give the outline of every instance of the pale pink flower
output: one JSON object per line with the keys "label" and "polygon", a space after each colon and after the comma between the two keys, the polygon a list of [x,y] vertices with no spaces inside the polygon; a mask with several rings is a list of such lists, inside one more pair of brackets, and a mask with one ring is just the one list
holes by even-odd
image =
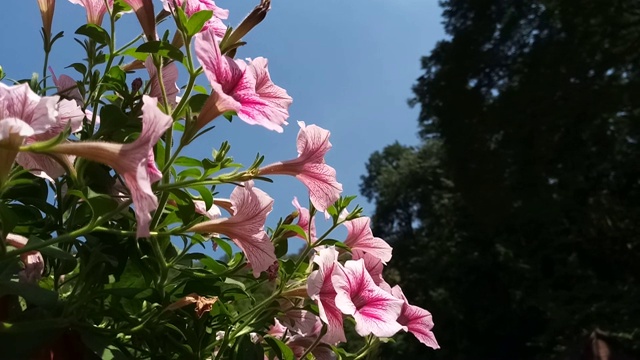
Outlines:
{"label": "pale pink flower", "polygon": [[[0,185],[2,185],[7,178],[12,168],[19,151],[18,150],[26,138],[34,134],[33,128],[23,121],[15,118],[7,118],[5,119],[0,119]],[[2,99],[0,97],[0,105]]]}
{"label": "pale pink flower", "polygon": [[[89,24],[102,25],[104,15],[107,13],[107,7],[105,4],[105,0],[68,0],[74,4],[78,4],[86,8],[87,16],[87,23]],[[108,0],[107,2],[110,10],[113,6],[113,0]]]}
{"label": "pale pink flower", "polygon": [[156,31],[156,23],[153,2],[152,0],[124,0],[132,9],[135,13],[137,17],[145,35],[148,41],[156,40],[157,36]]}
{"label": "pale pink flower", "polygon": [[232,216],[228,218],[218,218],[194,225],[188,231],[199,233],[221,233],[227,235],[245,254],[255,277],[259,277],[260,273],[269,269],[277,260],[274,246],[264,229],[267,216],[273,209],[273,199],[261,190],[253,187],[253,181],[249,181],[234,189],[231,194],[230,201],[232,205]]}
{"label": "pale pink flower", "polygon": [[343,313],[354,317],[356,324],[356,332],[362,336],[373,334],[378,337],[390,337],[397,333],[403,327],[396,321],[401,312],[403,301],[396,298],[376,285],[367,271],[363,259],[360,260],[350,260],[345,263],[344,267],[340,266],[332,273],[332,281],[336,290],[335,305]]}
{"label": "pale pink flower", "polygon": [[[316,231],[315,220],[310,218],[310,213],[309,209],[302,207],[299,203],[297,197],[294,197],[292,204],[296,209],[298,213],[298,221],[297,225],[301,227],[307,236],[307,238],[302,238],[307,241],[312,242],[316,240]],[[296,236],[301,237],[297,233]]]}
{"label": "pale pink flower", "polygon": [[426,310],[414,305],[409,304],[400,287],[397,285],[391,289],[391,294],[404,302],[402,308],[401,313],[397,320],[403,327],[403,330],[410,332],[422,343],[434,349],[438,349],[440,348],[436,340],[435,336],[431,330],[434,325],[431,313]]}
{"label": "pale pink flower", "polygon": [[[52,79],[58,91],[58,93],[62,98],[75,101],[79,108],[85,107],[84,100],[81,93],[75,80],[69,76],[64,74],[58,78],[51,67],[49,67],[49,71],[50,71],[52,75]],[[88,109],[84,109],[84,115],[89,119],[94,119],[94,113]],[[96,115],[95,118],[95,123],[98,124],[100,123],[100,117]],[[79,115],[79,112],[74,108],[74,115]]]}
{"label": "pale pink flower", "polygon": [[288,108],[291,103],[291,99],[284,90],[271,82],[266,65],[266,60],[254,60],[249,65],[241,60],[235,60],[221,54],[215,35],[212,30],[202,32],[196,36],[195,45],[196,55],[212,87],[212,93],[206,102],[198,118],[197,127],[201,128],[221,114],[230,111],[235,111],[240,119],[251,125],[260,125],[270,130],[281,132],[288,116]]}
{"label": "pale pink flower", "polygon": [[10,86],[0,83],[0,183],[5,180],[18,154],[18,149],[28,138],[46,133],[50,128],[56,124],[58,116],[58,97],[40,97],[31,90],[27,84]]}
{"label": "pale pink flower", "polygon": [[204,24],[202,31],[212,29],[217,37],[220,38],[224,37],[227,27],[222,21],[223,19],[227,19],[229,14],[228,10],[218,7],[213,0],[163,0],[164,9],[169,12],[173,7],[174,1],[177,6],[181,6],[185,5],[184,9],[187,16],[190,17],[197,12],[205,10],[209,10],[213,12],[213,17]]}
{"label": "pale pink flower", "polygon": [[366,269],[369,274],[376,285],[377,285],[387,292],[391,294],[391,288],[389,284],[385,281],[383,277],[383,273],[384,265],[381,260],[377,257],[361,250],[352,250],[352,259],[355,260],[363,259]]}
{"label": "pale pink flower", "polygon": [[58,78],[51,67],[48,68],[51,73],[53,82],[57,89],[60,96],[66,99],[73,100],[80,106],[84,106],[84,100],[78,88],[78,86],[75,80],[69,76],[65,74],[62,75]]}
{"label": "pale pink flower", "polygon": [[322,326],[322,320],[314,314],[308,311],[300,309],[293,309],[286,312],[280,319],[284,325],[286,325],[289,330],[288,332],[290,336],[307,337],[316,337],[321,334]]}
{"label": "pale pink flower", "polygon": [[194,204],[196,213],[203,215],[207,217],[212,220],[216,219],[222,216],[221,212],[219,207],[214,204],[208,209],[206,208],[206,204],[204,201],[200,200],[193,200]]}
{"label": "pale pink flower", "polygon": [[[175,106],[177,103],[177,95],[179,92],[179,88],[176,83],[178,79],[178,69],[175,63],[172,61],[162,67],[162,78],[168,102],[171,106]],[[150,87],[149,96],[156,98],[160,101],[162,101],[162,91],[157,76],[157,70],[154,64],[151,55],[145,61],[145,67],[149,73],[150,83]]]}
{"label": "pale pink flower", "polygon": [[73,155],[82,157],[111,166],[114,170],[122,176],[131,195],[132,200],[136,210],[137,228],[136,233],[137,237],[148,237],[150,233],[149,227],[151,219],[150,213],[156,210],[158,204],[157,199],[151,188],[152,179],[157,181],[159,172],[150,156],[150,151],[164,133],[172,124],[172,118],[161,111],[157,106],[157,100],[143,94],[142,119],[142,131],[139,137],[131,143],[125,144],[110,143],[93,141],[60,144],[49,151],[57,153]]}
{"label": "pale pink flower", "polygon": [[[271,326],[268,332],[269,335],[283,340],[293,351],[296,358],[300,358],[310,346],[312,346],[320,335],[323,326],[320,318],[314,314],[305,310],[299,309],[295,309],[287,312],[281,318],[282,322],[278,319],[274,319],[275,324]],[[321,339],[321,343],[317,345],[311,352],[317,359],[336,359],[335,355],[329,346],[325,336]]]}
{"label": "pale pink flower", "polygon": [[360,217],[343,223],[348,230],[348,234],[344,243],[352,249],[350,250],[360,250],[370,254],[380,259],[384,263],[390,261],[392,256],[392,248],[387,242],[380,238],[373,236],[370,226],[370,217]]}
{"label": "pale pink flower", "polygon": [[288,175],[295,176],[308,188],[310,199],[315,208],[320,211],[324,211],[332,205],[339,197],[342,190],[342,185],[337,182],[335,169],[325,163],[324,156],[331,147],[329,140],[330,132],[315,125],[306,126],[304,122],[299,121],[298,123],[301,128],[298,134],[297,143],[298,158],[268,165],[259,170],[259,175]]}
{"label": "pale pink flower", "polygon": [[310,298],[317,302],[321,320],[328,325],[324,340],[328,343],[333,344],[346,341],[343,326],[343,319],[342,312],[336,307],[336,292],[332,280],[332,276],[340,266],[337,260],[338,253],[333,246],[320,249],[314,257],[313,261],[320,267],[309,275],[307,283],[307,291]]}
{"label": "pale pink flower", "polygon": [[[20,281],[31,283],[35,283],[40,280],[44,267],[44,260],[39,251],[30,251],[21,254],[20,257],[24,265],[24,269],[18,274]],[[9,233],[6,237],[6,243],[18,249],[23,248],[29,240],[25,237],[17,234]]]}
{"label": "pale pink flower", "polygon": [[289,124],[285,121],[289,116],[288,109],[292,103],[292,98],[287,94],[286,90],[276,85],[272,82],[268,68],[268,60],[263,57],[259,57],[252,60],[248,58],[249,65],[247,70],[252,72],[255,79],[255,90],[261,101],[267,104],[260,107],[258,111],[264,114],[264,116],[272,121],[281,124]]}
{"label": "pale pink flower", "polygon": [[[61,99],[57,105],[58,113],[56,119],[56,123],[51,126],[48,130],[41,134],[30,136],[24,142],[25,145],[48,140],[54,138],[67,129],[72,133],[79,132],[82,128],[82,122],[85,118],[85,114],[77,104],[75,100],[71,100]],[[25,152],[20,152],[16,158],[16,162],[36,176],[43,178],[52,182],[57,178],[65,174],[65,169],[59,162],[64,162],[71,166],[75,157],[64,155],[47,155]]]}

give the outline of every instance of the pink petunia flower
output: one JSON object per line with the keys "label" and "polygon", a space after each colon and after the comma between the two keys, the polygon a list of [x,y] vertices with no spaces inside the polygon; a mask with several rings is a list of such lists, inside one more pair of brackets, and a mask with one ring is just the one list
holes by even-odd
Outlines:
{"label": "pink petunia flower", "polygon": [[[313,313],[300,309],[294,309],[286,312],[284,316],[274,319],[275,324],[271,326],[268,332],[269,335],[283,340],[293,351],[296,358],[301,358],[305,351],[316,342],[318,336],[320,336],[323,325],[321,319]],[[311,352],[317,359],[336,359],[335,354],[328,345],[325,335]]]}
{"label": "pink petunia flower", "polygon": [[403,301],[401,313],[397,321],[403,326],[403,330],[410,332],[422,343],[434,349],[438,349],[440,348],[436,340],[435,336],[431,330],[434,325],[431,313],[426,310],[414,305],[409,304],[400,287],[397,285],[391,289],[391,294],[397,298]]}
{"label": "pink petunia flower", "polygon": [[[20,281],[31,283],[36,283],[39,281],[44,270],[44,261],[42,255],[37,251],[30,251],[21,254],[20,257],[24,265],[24,269],[18,274]],[[23,248],[29,240],[25,237],[17,234],[9,233],[6,237],[6,243],[18,249]]]}
{"label": "pink petunia flower", "polygon": [[156,23],[153,2],[152,0],[124,0],[132,9],[135,13],[146,37],[147,41],[152,41],[157,39],[156,27]]}
{"label": "pink petunia flower", "polygon": [[390,261],[392,256],[392,249],[390,245],[382,239],[373,236],[370,226],[370,217],[360,217],[343,223],[348,230],[348,234],[344,243],[352,249],[350,250],[360,250],[370,254],[380,259],[384,263]]}
{"label": "pink petunia flower", "polygon": [[[87,16],[87,24],[94,24],[99,26],[102,24],[104,15],[107,13],[107,7],[105,4],[105,0],[69,0],[71,3],[80,5],[86,8]],[[113,6],[113,0],[108,0],[107,2],[110,10]]]}
{"label": "pink petunia flower", "polygon": [[[310,213],[309,209],[302,207],[299,203],[297,197],[294,197],[292,204],[296,209],[298,213],[298,221],[297,225],[301,227],[304,231],[307,237],[302,239],[309,242],[314,242],[316,239],[316,231],[315,220],[310,218]],[[301,236],[295,235],[299,237]]]}
{"label": "pink petunia flower", "polygon": [[376,285],[367,271],[363,259],[359,260],[350,260],[333,272],[332,279],[336,293],[335,301],[336,307],[345,314],[354,316],[356,324],[356,332],[362,336],[373,334],[378,337],[391,337],[403,328],[396,320],[401,312],[403,302],[385,291]]}
{"label": "pink petunia flower", "polygon": [[157,181],[159,172],[153,160],[150,156],[150,152],[163,134],[172,124],[172,118],[161,111],[157,106],[157,100],[143,94],[142,119],[142,131],[137,139],[131,143],[122,144],[91,141],[59,144],[49,151],[56,153],[73,155],[82,157],[111,166],[114,170],[122,176],[130,193],[136,212],[137,226],[136,233],[137,237],[148,237],[150,233],[149,227],[151,219],[150,213],[156,210],[158,204],[157,199],[151,188],[152,179]]}
{"label": "pink petunia flower", "polygon": [[324,211],[334,203],[339,197],[342,190],[342,185],[336,181],[336,170],[325,163],[324,156],[331,147],[329,140],[330,132],[315,125],[306,126],[304,122],[299,121],[298,123],[301,128],[298,134],[297,143],[298,158],[268,165],[259,170],[259,175],[288,175],[295,176],[308,188],[310,199],[315,208],[320,211]]}
{"label": "pink petunia flower", "polygon": [[[179,92],[179,88],[176,83],[178,79],[178,69],[175,63],[172,61],[162,67],[162,77],[163,83],[169,104],[174,107],[177,103],[177,95]],[[145,61],[145,67],[149,73],[150,83],[150,87],[149,96],[156,98],[162,102],[162,91],[157,76],[157,70],[154,64],[151,55]]]}
{"label": "pink petunia flower", "polygon": [[317,302],[319,310],[319,316],[328,326],[324,339],[328,343],[333,344],[346,341],[343,326],[343,318],[342,313],[336,305],[336,292],[332,280],[332,276],[340,266],[337,260],[338,253],[333,246],[320,249],[314,257],[313,262],[318,264],[319,268],[311,273],[308,278],[307,285],[307,290],[309,297]]}
{"label": "pink petunia flower", "polygon": [[58,117],[58,97],[40,97],[31,90],[27,84],[10,86],[0,83],[0,183],[4,181],[18,155],[18,149],[28,138],[46,133],[56,124]]}
{"label": "pink petunia flower", "polygon": [[389,284],[385,281],[383,277],[383,273],[384,265],[381,260],[377,257],[361,250],[352,250],[352,259],[355,260],[363,259],[365,267],[375,284],[387,292],[391,294],[391,288]]}
{"label": "pink petunia flower", "polygon": [[199,233],[221,233],[227,235],[245,254],[255,277],[259,277],[261,272],[269,269],[277,260],[274,246],[264,229],[267,216],[273,209],[273,199],[261,190],[253,187],[253,181],[249,181],[234,189],[231,194],[230,201],[232,205],[232,216],[228,218],[218,218],[194,225],[188,231]]}
{"label": "pink petunia flower", "polygon": [[236,112],[239,118],[249,124],[262,126],[270,130],[283,131],[282,125],[287,124],[288,108],[292,101],[285,90],[273,84],[269,76],[265,59],[252,61],[248,64],[241,60],[235,60],[221,54],[215,35],[212,30],[202,32],[196,36],[195,45],[196,55],[212,87],[212,93],[204,105],[197,122],[197,128],[201,128],[221,114],[230,111]]}
{"label": "pink petunia flower", "polygon": [[202,31],[206,31],[212,29],[217,37],[220,38],[224,37],[228,27],[222,22],[223,19],[227,19],[229,14],[228,10],[218,7],[213,0],[163,0],[163,6],[166,11],[170,11],[174,5],[174,1],[177,6],[184,6],[185,13],[189,17],[200,11],[207,10],[213,11],[213,17],[204,24]]}
{"label": "pink petunia flower", "polygon": [[[56,121],[46,132],[39,134],[35,134],[25,139],[24,144],[27,145],[35,142],[39,142],[49,140],[57,136],[62,132],[69,128],[72,134],[82,129],[82,123],[85,117],[85,113],[77,104],[75,100],[61,99],[57,105],[57,112]],[[43,178],[52,182],[57,178],[65,174],[65,169],[59,162],[65,162],[69,167],[73,163],[74,157],[65,155],[47,155],[25,152],[20,152],[16,158],[16,162],[36,176]]]}
{"label": "pink petunia flower", "polygon": [[51,73],[53,82],[57,89],[60,96],[66,99],[75,100],[78,105],[82,107],[84,104],[84,100],[78,88],[78,86],[75,80],[69,76],[64,74],[59,77],[58,78],[50,66],[49,69]]}

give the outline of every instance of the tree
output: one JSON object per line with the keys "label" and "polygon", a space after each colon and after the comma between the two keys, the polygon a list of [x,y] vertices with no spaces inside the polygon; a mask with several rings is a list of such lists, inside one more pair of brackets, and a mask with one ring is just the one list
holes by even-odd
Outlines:
{"label": "tree", "polygon": [[[391,266],[399,282],[434,315],[436,333],[443,348],[434,358],[451,359],[540,359],[576,357],[595,328],[608,332],[628,354],[640,354],[640,291],[640,144],[640,51],[640,2],[626,0],[581,2],[573,1],[470,1],[453,0],[441,2],[448,39],[440,42],[422,62],[425,71],[413,88],[415,96],[409,103],[420,106],[419,129],[424,143],[417,149],[395,144],[371,155],[361,186],[363,195],[376,203],[373,227],[395,245]],[[421,355],[409,337],[398,342],[382,357]]]}

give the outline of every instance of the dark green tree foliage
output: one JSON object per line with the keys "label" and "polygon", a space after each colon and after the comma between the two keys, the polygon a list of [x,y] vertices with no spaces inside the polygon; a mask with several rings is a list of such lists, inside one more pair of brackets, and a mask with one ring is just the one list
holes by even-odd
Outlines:
{"label": "dark green tree foliage", "polygon": [[371,156],[361,187],[363,195],[375,202],[374,231],[394,244],[394,256],[389,269],[414,302],[432,311],[442,351],[427,352],[409,335],[384,348],[381,358],[481,359],[579,359],[591,333],[598,328],[613,338],[612,354],[640,358],[640,59],[640,2],[636,0],[550,1],[449,0],[441,2],[448,39],[440,42],[422,64],[425,72],[414,86],[415,97],[410,103],[421,107],[419,123],[423,144],[416,148],[393,144]]}

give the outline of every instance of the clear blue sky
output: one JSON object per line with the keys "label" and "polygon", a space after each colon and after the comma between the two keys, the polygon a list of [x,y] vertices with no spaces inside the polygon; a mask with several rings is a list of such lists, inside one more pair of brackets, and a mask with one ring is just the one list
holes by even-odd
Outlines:
{"label": "clear blue sky", "polygon": [[[244,39],[249,43],[238,51],[239,58],[263,56],[268,58],[272,78],[276,84],[287,89],[294,100],[290,113],[289,126],[280,134],[236,120],[231,124],[218,118],[218,127],[189,151],[189,155],[205,157],[226,138],[232,145],[231,153],[237,161],[249,165],[258,151],[267,156],[265,163],[294,158],[296,154],[295,140],[298,130],[296,121],[301,120],[330,130],[333,147],[325,160],[337,170],[338,179],[343,185],[345,195],[359,194],[358,185],[365,170],[365,163],[371,153],[397,140],[404,144],[416,144],[418,109],[410,109],[405,101],[412,95],[411,87],[420,73],[420,57],[428,54],[437,41],[444,37],[437,0],[327,0],[321,1],[299,0],[272,0],[272,9],[263,23]],[[41,23],[36,0],[4,0],[0,16],[0,65],[11,78],[25,78],[42,69],[42,52],[39,31]],[[74,30],[85,22],[85,9],[66,0],[57,0],[52,32],[64,31],[66,36],[57,42],[52,53],[51,64],[58,74],[66,73],[73,76],[78,73],[64,67],[80,59],[81,49],[73,40]],[[307,203],[306,189],[294,179],[277,177],[274,184],[256,184],[277,200],[270,223],[292,211],[291,200],[295,194],[303,205]],[[230,18],[226,22],[234,27],[259,1],[219,0],[217,5],[230,10]],[[119,22],[118,43],[123,44],[141,31],[134,15],[129,13]],[[367,215],[373,211],[373,206],[360,199]],[[162,3],[158,0],[154,3],[159,10]]]}

